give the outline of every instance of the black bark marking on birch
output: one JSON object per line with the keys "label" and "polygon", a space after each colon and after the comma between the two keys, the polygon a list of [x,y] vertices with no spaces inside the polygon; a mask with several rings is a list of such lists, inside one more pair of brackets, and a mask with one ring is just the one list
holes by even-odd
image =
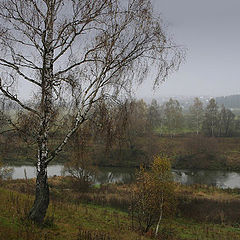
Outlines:
{"label": "black bark marking on birch", "polygon": [[49,187],[47,179],[47,174],[46,169],[43,168],[38,172],[36,181],[36,185],[35,200],[32,209],[30,210],[29,217],[31,220],[37,224],[42,224],[44,220],[49,203]]}

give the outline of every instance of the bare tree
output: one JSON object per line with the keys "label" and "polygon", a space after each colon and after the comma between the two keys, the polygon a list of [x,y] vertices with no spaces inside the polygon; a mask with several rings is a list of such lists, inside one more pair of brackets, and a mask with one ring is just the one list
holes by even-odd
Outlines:
{"label": "bare tree", "polygon": [[[90,110],[97,101],[105,97],[117,97],[123,90],[128,91],[134,82],[141,83],[151,68],[157,69],[154,81],[155,85],[166,78],[170,71],[177,70],[183,55],[181,50],[168,39],[160,21],[154,17],[150,0],[130,0],[126,1],[114,0],[83,0],[79,1],[69,0],[0,0],[0,43],[1,51],[0,64],[1,68],[0,87],[1,92],[8,98],[19,105],[23,110],[36,116],[38,133],[35,138],[38,147],[37,162],[36,166],[37,170],[36,191],[35,201],[29,215],[30,219],[37,223],[42,223],[49,203],[49,189],[47,181],[47,166],[63,148],[74,133],[88,118]],[[59,145],[49,150],[49,132],[55,124],[55,105],[64,99],[72,105],[67,109],[74,118],[73,123]],[[39,99],[39,104],[32,105],[25,103],[18,93],[17,86],[31,86],[34,92],[34,97]]]}

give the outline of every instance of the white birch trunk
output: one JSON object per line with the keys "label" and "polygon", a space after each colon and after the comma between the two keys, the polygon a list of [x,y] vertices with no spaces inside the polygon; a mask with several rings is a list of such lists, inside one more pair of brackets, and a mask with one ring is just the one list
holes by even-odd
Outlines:
{"label": "white birch trunk", "polygon": [[35,199],[34,204],[31,210],[29,215],[30,219],[39,224],[41,224],[44,220],[49,203],[49,188],[47,178],[47,169],[48,147],[48,140],[49,124],[51,119],[52,111],[52,102],[53,80],[53,58],[54,56],[52,44],[53,40],[53,22],[54,2],[49,0],[48,7],[48,12],[45,24],[46,31],[43,37],[44,49],[43,64],[42,68],[41,95],[41,122],[39,134],[38,139],[38,148],[37,171],[36,188]]}
{"label": "white birch trunk", "polygon": [[159,230],[160,223],[162,219],[163,211],[163,196],[162,194],[161,200],[160,209],[160,213],[158,221],[156,228],[155,235],[156,238]]}

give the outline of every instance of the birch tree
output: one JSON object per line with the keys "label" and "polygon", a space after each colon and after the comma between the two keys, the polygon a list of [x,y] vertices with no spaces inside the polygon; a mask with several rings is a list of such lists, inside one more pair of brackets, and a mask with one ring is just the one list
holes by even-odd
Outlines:
{"label": "birch tree", "polygon": [[153,131],[154,130],[161,125],[161,123],[162,117],[160,111],[160,107],[156,99],[153,99],[150,105],[148,106],[147,121],[148,126],[149,130]]}
{"label": "birch tree", "polygon": [[[0,64],[1,69],[0,82],[0,91],[10,100],[18,104],[22,111],[35,116],[37,128],[34,134],[34,139],[37,145],[37,161],[36,166],[37,172],[35,201],[29,214],[29,218],[40,225],[43,221],[49,204],[49,189],[47,179],[47,166],[62,150],[76,131],[88,118],[94,104],[103,98],[115,98],[124,92],[130,92],[132,84],[141,83],[152,69],[155,69],[154,85],[165,80],[169,73],[177,69],[182,58],[182,50],[169,40],[160,20],[153,15],[153,11],[149,0],[80,0],[0,0],[0,47],[1,51]],[[70,104],[66,110],[74,117],[71,125],[60,143],[51,149],[49,145],[50,132],[56,121],[56,105],[64,100]],[[19,86],[32,89],[32,94],[26,102],[19,93]],[[39,100],[38,104],[29,104],[32,96]]]}
{"label": "birch tree", "polygon": [[133,202],[132,207],[132,212],[136,218],[138,222],[140,228],[142,232],[148,232],[153,225],[156,225],[155,232],[155,236],[157,236],[162,219],[175,215],[176,205],[176,200],[175,196],[174,189],[175,188],[171,172],[171,167],[170,160],[165,157],[158,157],[157,155],[154,159],[149,171],[142,167],[137,174],[137,184],[133,188],[132,194],[133,194],[132,198]]}
{"label": "birch tree", "polygon": [[205,131],[208,135],[212,137],[216,136],[217,132],[217,128],[219,123],[218,120],[218,106],[216,103],[215,99],[211,98],[208,105],[207,106],[205,110],[203,125],[204,126],[202,126]]}
{"label": "birch tree", "polygon": [[227,137],[231,135],[234,123],[234,118],[235,116],[230,109],[226,109],[224,105],[222,105],[221,110],[219,113],[218,119],[219,123],[219,127],[218,134],[220,137],[223,136]]}
{"label": "birch tree", "polygon": [[180,104],[177,100],[173,100],[171,97],[168,102],[166,102],[164,107],[165,121],[168,131],[171,137],[175,136],[176,133],[178,129],[179,129],[182,127],[183,119],[182,108]]}
{"label": "birch tree", "polygon": [[201,128],[202,123],[203,119],[204,112],[203,107],[203,103],[199,100],[200,99],[196,97],[194,100],[194,104],[190,107],[190,113],[192,114],[193,118],[194,125],[197,136],[198,135]]}

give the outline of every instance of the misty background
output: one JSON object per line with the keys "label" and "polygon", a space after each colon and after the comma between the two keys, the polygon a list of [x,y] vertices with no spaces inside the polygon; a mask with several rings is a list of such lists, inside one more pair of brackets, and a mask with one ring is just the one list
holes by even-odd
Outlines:
{"label": "misty background", "polygon": [[[239,94],[240,84],[239,78],[240,74],[239,62],[240,44],[240,33],[239,29],[240,17],[239,11],[240,7],[240,0],[203,0],[199,1],[195,0],[152,0],[155,13],[160,16],[166,26],[166,30],[177,44],[187,49],[186,60],[181,65],[179,70],[168,77],[167,81],[161,84],[158,88],[153,91],[151,77],[148,78],[141,86],[134,89],[136,93],[136,98],[142,98],[149,102],[153,98],[159,99],[164,98],[185,96],[190,97],[198,96],[199,97],[212,97]],[[29,85],[19,83],[20,96],[25,99],[34,92]]]}
{"label": "misty background", "polygon": [[187,48],[186,62],[182,64],[178,72],[171,74],[165,83],[161,84],[159,88],[152,92],[151,84],[147,80],[142,86],[138,88],[136,96],[139,98],[157,98],[167,96],[175,97],[176,96],[210,96],[214,97],[228,95],[239,94],[240,84],[239,78],[240,74],[239,62],[240,44],[240,33],[239,29],[240,17],[239,11],[240,7],[240,0],[203,0],[199,1],[193,0],[153,0],[154,9],[156,13],[160,13],[163,20],[168,27],[168,31],[173,37],[176,43]]}

